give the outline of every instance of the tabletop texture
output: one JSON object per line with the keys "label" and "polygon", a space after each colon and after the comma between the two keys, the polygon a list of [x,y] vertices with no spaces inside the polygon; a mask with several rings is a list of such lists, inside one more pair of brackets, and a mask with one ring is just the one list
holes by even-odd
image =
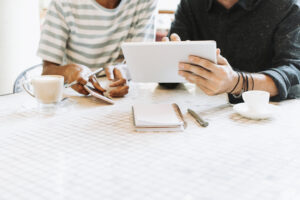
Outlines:
{"label": "tabletop texture", "polygon": [[[277,112],[272,119],[259,121],[245,119],[234,112],[225,95],[210,97],[205,95],[193,85],[187,84],[176,90],[165,90],[154,84],[131,84],[130,94],[122,99],[116,99],[116,105],[108,105],[91,97],[72,96],[59,107],[55,113],[46,113],[38,110],[35,100],[24,93],[0,97],[0,200],[96,200],[100,199],[117,200],[262,200],[293,200],[300,199],[300,139],[299,122],[300,100],[290,100],[277,104]],[[188,123],[188,128],[183,132],[167,133],[140,133],[134,131],[131,107],[136,103],[178,103]],[[200,127],[192,117],[186,112],[186,108],[192,108],[211,124],[206,128]]]}

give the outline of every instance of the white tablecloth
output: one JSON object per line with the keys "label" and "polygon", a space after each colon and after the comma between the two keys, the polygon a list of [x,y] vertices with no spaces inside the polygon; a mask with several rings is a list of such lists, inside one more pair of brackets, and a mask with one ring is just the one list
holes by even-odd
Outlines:
{"label": "white tablecloth", "polygon": [[[225,96],[209,97],[202,94],[200,90],[189,84],[176,90],[163,90],[155,84],[132,84],[130,94],[125,98],[116,100],[116,104],[112,106],[91,98],[75,96],[68,99],[56,112],[51,114],[39,111],[34,99],[24,93],[0,97],[0,200],[37,200],[41,199],[58,200],[97,200],[101,199],[116,200],[203,200],[296,200],[300,200],[300,100],[290,100],[278,104],[278,112],[272,119],[258,121],[246,119],[234,113]],[[188,123],[188,127],[184,132],[172,133],[134,133],[131,106],[137,102],[160,103],[177,103],[181,108]],[[186,111],[189,106],[210,122],[209,128],[201,128]]]}

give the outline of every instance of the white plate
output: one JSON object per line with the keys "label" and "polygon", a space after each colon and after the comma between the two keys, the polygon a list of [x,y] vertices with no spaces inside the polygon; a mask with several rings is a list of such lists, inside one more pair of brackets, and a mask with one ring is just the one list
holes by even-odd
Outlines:
{"label": "white plate", "polygon": [[241,103],[234,106],[233,109],[242,116],[251,119],[259,120],[262,119],[267,119],[273,116],[276,110],[276,106],[271,104],[268,104],[265,109],[258,111],[254,111],[249,109],[246,103]]}

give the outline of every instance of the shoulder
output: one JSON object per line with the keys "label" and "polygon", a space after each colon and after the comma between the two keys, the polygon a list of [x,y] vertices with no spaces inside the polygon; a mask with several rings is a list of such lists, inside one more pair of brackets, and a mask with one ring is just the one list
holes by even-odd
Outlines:
{"label": "shoulder", "polygon": [[300,3],[299,4],[300,0],[262,0],[262,2],[263,4],[268,6],[270,8],[274,9],[278,11],[286,11],[292,8],[293,7],[299,7]]}
{"label": "shoulder", "polygon": [[268,16],[270,21],[277,24],[277,33],[279,33],[282,35],[287,36],[285,35],[292,31],[299,30],[300,12],[300,5],[299,0],[262,0],[262,9],[264,9],[259,11],[265,13],[264,16]]}
{"label": "shoulder", "polygon": [[91,0],[52,0],[51,4],[50,5],[50,9],[48,10],[52,10],[52,9],[57,11],[64,15],[71,15],[81,13],[86,13],[92,10],[96,10],[95,6]]}
{"label": "shoulder", "polygon": [[52,0],[52,2],[54,2],[58,4],[75,4],[73,5],[80,4],[89,4],[90,2],[90,0]]}
{"label": "shoulder", "polygon": [[93,5],[91,1],[89,0],[52,0],[52,4],[56,5],[57,6],[61,6],[59,7],[65,8],[80,9],[82,7],[93,7]]}
{"label": "shoulder", "polygon": [[300,10],[300,0],[289,0],[291,1],[290,4],[291,7],[296,9],[297,8],[299,12]]}
{"label": "shoulder", "polygon": [[[158,0],[134,0],[136,5],[157,5],[158,4]],[[132,2],[132,1],[133,0],[129,1]]]}
{"label": "shoulder", "polygon": [[158,4],[158,0],[122,0],[127,2],[124,3],[128,5],[123,7],[129,8],[135,10],[147,11],[152,12],[157,9]]}
{"label": "shoulder", "polygon": [[299,6],[300,4],[300,0],[275,0],[278,4],[282,4],[288,6]]}
{"label": "shoulder", "polygon": [[258,13],[264,13],[263,16],[271,17],[273,20],[274,21],[280,22],[281,21],[292,15],[295,16],[295,15],[298,16],[300,15],[299,2],[300,0],[256,0],[259,2],[257,6],[255,7],[254,11],[258,11]]}
{"label": "shoulder", "polygon": [[206,10],[210,3],[210,1],[208,0],[181,0],[179,5],[179,9],[189,10],[193,10],[202,11]]}

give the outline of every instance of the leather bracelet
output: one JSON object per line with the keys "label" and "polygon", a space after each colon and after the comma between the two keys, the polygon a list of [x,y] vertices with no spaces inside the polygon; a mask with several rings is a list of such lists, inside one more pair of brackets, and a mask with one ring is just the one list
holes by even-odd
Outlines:
{"label": "leather bracelet", "polygon": [[254,90],[254,79],[251,73],[250,76],[252,80],[252,90]]}
{"label": "leather bracelet", "polygon": [[243,86],[242,90],[245,91],[246,85],[246,78],[244,73],[242,73],[243,77]]}
{"label": "leather bracelet", "polygon": [[240,81],[240,76],[239,72],[235,72],[238,74],[238,80],[236,84],[233,89],[229,92],[231,95],[232,91],[233,93],[234,91],[237,87]]}
{"label": "leather bracelet", "polygon": [[244,75],[246,76],[246,87],[244,91],[248,91],[249,89],[249,85],[248,74]]}
{"label": "leather bracelet", "polygon": [[242,83],[242,88],[240,94],[236,95],[233,94],[231,95],[235,98],[241,98],[244,91],[245,83],[245,79],[244,74],[245,73],[241,72],[240,73],[242,77],[243,82]]}

